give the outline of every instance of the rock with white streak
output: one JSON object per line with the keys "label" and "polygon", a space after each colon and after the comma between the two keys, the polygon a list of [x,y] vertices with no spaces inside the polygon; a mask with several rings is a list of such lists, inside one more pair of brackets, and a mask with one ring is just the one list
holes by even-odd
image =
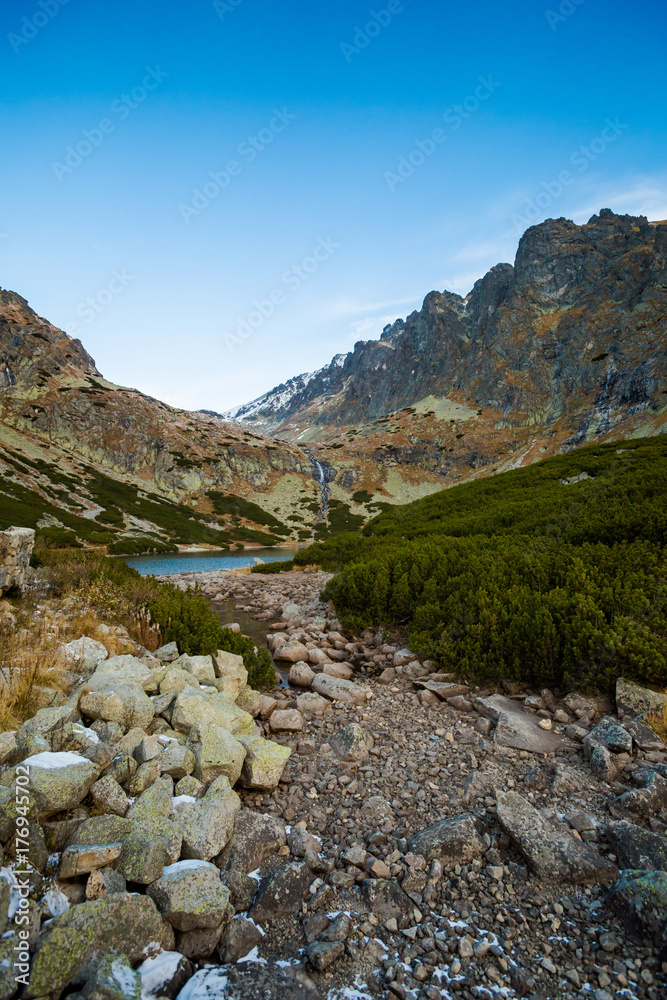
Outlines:
{"label": "rock with white streak", "polygon": [[180,861],[164,869],[162,876],[147,889],[147,893],[154,901],[159,911],[168,922],[179,931],[186,932],[196,929],[220,928],[232,918],[229,889],[221,883],[219,869],[206,861]]}

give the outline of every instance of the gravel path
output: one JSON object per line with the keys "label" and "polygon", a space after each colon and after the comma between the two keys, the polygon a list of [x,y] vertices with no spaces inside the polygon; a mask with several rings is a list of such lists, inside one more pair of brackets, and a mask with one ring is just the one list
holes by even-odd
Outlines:
{"label": "gravel path", "polygon": [[[211,599],[236,599],[239,607],[266,623],[270,644],[304,686],[276,690],[263,700],[262,717],[267,734],[295,750],[276,794],[243,793],[245,807],[282,818],[293,828],[288,842],[293,860],[301,858],[311,866],[306,885],[293,888],[302,913],[265,922],[258,955],[291,963],[291,976],[328,997],[446,998],[450,997],[657,998],[667,996],[667,956],[645,927],[638,932],[627,909],[610,906],[609,888],[632,852],[611,833],[621,823],[632,823],[630,842],[644,830],[658,841],[667,829],[667,797],[633,811],[618,798],[635,790],[648,766],[666,769],[667,748],[590,754],[599,744],[585,738],[601,719],[614,718],[612,704],[603,699],[500,688],[504,706],[510,694],[518,717],[499,715],[492,690],[451,686],[457,679],[437,674],[435,665],[418,661],[395,635],[345,636],[333,610],[318,597],[329,575],[305,571],[271,575],[227,573],[187,574],[169,580],[186,587],[197,582]],[[464,838],[451,837],[431,852],[428,839],[409,839],[445,819],[463,823]],[[316,687],[350,674],[357,704],[315,696]],[[546,741],[534,752],[502,744],[506,725],[530,726],[530,739]],[[570,850],[587,853],[583,869],[570,855]],[[524,813],[523,827],[511,811]]]}

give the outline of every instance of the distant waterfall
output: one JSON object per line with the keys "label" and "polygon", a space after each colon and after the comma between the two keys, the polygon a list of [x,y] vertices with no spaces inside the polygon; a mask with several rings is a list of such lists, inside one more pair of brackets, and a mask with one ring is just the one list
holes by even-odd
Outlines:
{"label": "distant waterfall", "polygon": [[316,518],[317,521],[326,521],[329,506],[330,490],[329,484],[335,479],[336,473],[329,464],[320,462],[312,453],[309,458],[313,468],[313,473],[315,481],[320,485],[321,491],[321,503],[320,510]]}

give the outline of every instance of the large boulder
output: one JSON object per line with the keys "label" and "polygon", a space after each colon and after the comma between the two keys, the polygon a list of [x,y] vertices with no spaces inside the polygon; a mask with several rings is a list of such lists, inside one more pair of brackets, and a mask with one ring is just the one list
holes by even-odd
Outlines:
{"label": "large boulder", "polygon": [[367,689],[363,688],[351,681],[333,677],[323,673],[317,675],[313,682],[312,687],[315,692],[333,701],[337,701],[347,704],[363,704],[367,699]]}
{"label": "large boulder", "polygon": [[216,859],[216,864],[223,869],[230,869],[246,874],[256,871],[271,857],[277,854],[286,843],[286,829],[283,821],[271,815],[258,813],[249,809],[241,809],[236,816],[232,836],[227,846]]}
{"label": "large boulder", "polygon": [[539,726],[540,717],[524,711],[519,704],[506,697],[497,694],[484,698],[477,698],[473,704],[480,714],[496,723],[494,734],[494,742],[502,746],[544,755],[563,749],[568,745],[568,741],[551,731],[546,731]]}
{"label": "large boulder", "polygon": [[297,640],[292,639],[282,643],[276,647],[273,654],[275,659],[288,662],[295,663],[302,661],[307,662],[309,658],[309,650],[304,644]]}
{"label": "large boulder", "polygon": [[199,681],[194,674],[176,664],[168,668],[159,685],[159,690],[162,695],[173,694],[179,694],[185,690],[198,691],[200,687]]}
{"label": "large boulder", "polygon": [[85,636],[61,646],[60,653],[65,663],[69,669],[75,669],[82,674],[87,675],[93,672],[100,662],[106,660],[108,656],[108,652],[105,646],[96,640]]}
{"label": "large boulder", "polygon": [[171,663],[179,658],[179,651],[176,642],[172,641],[162,646],[153,655],[163,663]]}
{"label": "large boulder", "polygon": [[85,995],[93,1000],[141,1000],[141,978],[124,955],[107,954],[102,958],[85,985]]}
{"label": "large boulder", "polygon": [[241,778],[244,786],[251,789],[266,790],[273,790],[278,784],[285,765],[291,754],[291,749],[256,736],[239,738],[246,752]]}
{"label": "large boulder", "polygon": [[195,800],[179,801],[175,808],[174,817],[183,837],[183,857],[209,861],[220,853],[230,840],[236,815],[241,805],[239,797],[232,789],[228,779],[221,775],[213,781],[203,798]]}
{"label": "large boulder", "polygon": [[220,690],[235,699],[243,688],[247,685],[248,675],[242,656],[222,650],[218,650],[213,657],[215,676],[224,683],[217,685]]}
{"label": "large boulder", "polygon": [[215,865],[199,860],[180,861],[165,868],[160,878],[147,888],[148,895],[154,900],[159,911],[170,924],[182,933],[201,928],[218,928],[232,919],[233,911],[229,903],[230,891],[220,882],[220,872]]}
{"label": "large boulder", "polygon": [[172,712],[171,723],[174,730],[188,734],[192,727],[198,724],[202,726],[216,725],[235,735],[247,735],[253,732],[254,724],[252,716],[238,708],[232,700],[224,694],[210,694],[198,692],[183,692],[177,696]]}
{"label": "large boulder", "polygon": [[583,740],[585,755],[590,756],[592,749],[596,746],[603,746],[613,753],[632,753],[632,736],[616,720],[610,717],[603,717]]}
{"label": "large boulder", "polygon": [[182,837],[179,827],[168,819],[157,809],[153,812],[143,810],[135,814],[135,820],[111,815],[91,817],[80,825],[71,840],[71,845],[102,845],[120,842],[121,848],[119,856],[114,863],[114,869],[130,882],[146,885],[150,884],[160,877],[165,866],[177,861],[181,853]]}
{"label": "large boulder", "polygon": [[90,719],[118,723],[125,731],[134,728],[146,729],[154,717],[154,705],[143,689],[136,683],[115,683],[104,686],[82,696],[80,702],[81,712]]}
{"label": "large boulder", "polygon": [[651,939],[660,949],[663,956],[667,955],[667,871],[641,871],[629,870],[622,872],[617,882],[611,888],[608,901],[610,906],[625,925],[628,931],[644,943]]}
{"label": "large boulder", "polygon": [[606,832],[609,839],[619,860],[620,867],[625,869],[648,870],[654,869],[667,871],[667,839],[663,836],[632,823],[624,821],[617,821],[608,824]]}
{"label": "large boulder", "polygon": [[262,932],[256,924],[242,916],[236,916],[227,927],[219,946],[219,953],[221,960],[225,963],[235,963],[246,957],[261,942]]}
{"label": "large boulder", "polygon": [[351,723],[333,734],[328,741],[334,753],[342,762],[360,762],[368,758],[369,752],[374,746],[372,734],[357,723]]}
{"label": "large boulder", "polygon": [[208,655],[199,655],[197,656],[189,656],[183,662],[184,668],[193,674],[201,684],[211,684],[215,681],[216,675],[212,657]]}
{"label": "large boulder", "polygon": [[304,728],[304,722],[303,717],[297,709],[275,710],[269,718],[269,728],[274,732],[301,732]]}
{"label": "large boulder", "polygon": [[193,773],[196,763],[194,754],[188,747],[174,740],[170,740],[159,758],[160,769],[162,774],[171,776],[176,782],[184,777]]}
{"label": "large boulder", "polygon": [[657,692],[619,677],[616,684],[616,700],[617,708],[621,709],[631,716],[653,714],[661,716],[667,708],[667,694]]}
{"label": "large boulder", "polygon": [[161,816],[155,816],[151,819],[146,819],[135,824],[132,831],[123,841],[120,855],[113,867],[122,874],[127,881],[143,885],[149,885],[160,878],[165,867],[176,862],[180,856],[182,843],[182,832],[177,824]]}
{"label": "large boulder", "polygon": [[62,748],[61,744],[68,730],[69,724],[80,718],[78,711],[78,696],[75,694],[69,698],[65,704],[55,707],[48,707],[40,709],[22,725],[15,737],[15,743],[19,750],[23,750],[31,746],[31,740],[41,737],[46,740],[52,750],[58,750]]}
{"label": "large boulder", "polygon": [[288,679],[290,684],[297,687],[309,688],[316,675],[307,663],[299,661],[293,664],[290,669]]}
{"label": "large boulder", "polygon": [[642,816],[649,817],[655,815],[662,809],[667,808],[667,778],[652,768],[644,768],[633,773],[633,779],[642,785],[636,788],[624,793],[614,800],[614,807]]}
{"label": "large boulder", "polygon": [[191,728],[187,743],[187,749],[192,753],[195,762],[193,772],[195,777],[207,785],[221,775],[226,776],[232,786],[239,780],[246,754],[244,746],[224,728],[214,725],[204,726],[196,725]]}
{"label": "large boulder", "polygon": [[27,997],[43,997],[57,995],[68,985],[83,985],[94,972],[102,955],[114,952],[127,957],[132,965],[144,957],[149,947],[157,945],[167,950],[173,949],[174,941],[173,930],[160,915],[152,899],[141,895],[114,893],[100,900],[88,901],[71,908],[64,914],[52,920],[44,927],[32,965]]}
{"label": "large boulder", "polygon": [[464,814],[445,819],[410,837],[408,841],[409,850],[414,854],[424,856],[428,861],[438,859],[453,864],[465,864],[484,853],[486,849],[484,842],[478,831],[475,819],[472,815]]}
{"label": "large boulder", "polygon": [[599,854],[592,845],[575,840],[565,831],[549,825],[542,814],[517,792],[496,790],[495,794],[497,801],[497,813],[500,824],[524,856],[533,872],[546,882],[596,883],[610,881],[618,877],[618,868]]}
{"label": "large boulder", "polygon": [[317,693],[309,691],[302,694],[297,697],[297,707],[302,714],[308,716],[320,716],[332,711],[331,702]]}
{"label": "large boulder", "polygon": [[126,682],[136,684],[142,687],[153,687],[153,676],[151,671],[141,660],[131,655],[118,655],[105,660],[98,665],[96,670],[88,680],[86,686],[94,690],[98,690],[109,685],[113,685]]}
{"label": "large boulder", "polygon": [[[74,809],[81,803],[99,776],[99,769],[86,758],[75,752],[50,752],[46,751],[32,756],[23,761],[21,768],[29,768],[30,778],[30,792],[37,814],[43,818],[61,811]],[[2,784],[12,785],[18,772],[14,769],[3,775]]]}
{"label": "large boulder", "polygon": [[260,883],[256,899],[249,913],[250,918],[261,924],[263,920],[292,916],[296,911],[301,909],[301,902],[314,877],[311,869],[307,862],[286,861]]}

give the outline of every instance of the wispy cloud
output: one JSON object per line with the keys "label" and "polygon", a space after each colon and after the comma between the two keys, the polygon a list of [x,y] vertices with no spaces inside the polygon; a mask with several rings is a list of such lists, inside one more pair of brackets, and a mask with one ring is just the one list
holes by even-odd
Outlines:
{"label": "wispy cloud", "polygon": [[[413,305],[417,302],[421,303],[424,297],[423,293],[400,299],[381,302],[366,303],[349,299],[340,299],[323,304],[322,313],[322,319],[348,319],[355,316],[372,314],[407,305]],[[393,320],[398,317],[393,313]]]}

